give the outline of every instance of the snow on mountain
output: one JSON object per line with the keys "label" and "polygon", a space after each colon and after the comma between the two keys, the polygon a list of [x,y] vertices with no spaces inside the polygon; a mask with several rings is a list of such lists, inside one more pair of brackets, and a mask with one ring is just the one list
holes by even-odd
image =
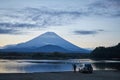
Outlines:
{"label": "snow on mountain", "polygon": [[[24,43],[16,44],[18,45],[12,46],[10,48],[10,46],[5,49],[21,49],[19,48],[24,49],[24,48],[27,49],[32,49],[30,50],[37,48],[35,49],[40,49],[37,51],[43,50],[41,51],[46,50],[51,50],[56,51],[54,49],[58,49],[58,48],[61,49],[57,51],[62,52],[64,51],[62,50],[66,51],[75,52],[88,53],[89,51],[85,49],[79,47],[71,43],[66,40],[65,40],[61,37],[55,33],[53,32],[47,32],[35,38]],[[54,48],[52,49],[42,49],[44,48],[50,48],[50,46],[51,44],[51,48]],[[49,44],[49,47],[48,46]],[[40,48],[41,47],[43,48]]]}

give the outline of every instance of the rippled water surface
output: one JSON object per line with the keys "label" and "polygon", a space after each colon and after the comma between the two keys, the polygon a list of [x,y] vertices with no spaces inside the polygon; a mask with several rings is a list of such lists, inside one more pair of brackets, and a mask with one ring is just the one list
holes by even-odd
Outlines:
{"label": "rippled water surface", "polygon": [[104,60],[99,61],[95,61],[88,59],[72,59],[68,60],[0,60],[0,73],[24,73],[39,72],[55,72],[68,71],[72,71],[73,69],[72,64],[75,63],[77,63],[75,64],[79,67],[80,64],[84,63],[88,63],[92,64],[94,70],[108,70],[115,69],[119,69],[120,63],[120,61]]}

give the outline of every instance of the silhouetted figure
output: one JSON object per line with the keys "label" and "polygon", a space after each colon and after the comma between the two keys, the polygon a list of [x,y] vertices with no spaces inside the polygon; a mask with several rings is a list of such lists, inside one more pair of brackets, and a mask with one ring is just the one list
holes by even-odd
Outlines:
{"label": "silhouetted figure", "polygon": [[76,73],[76,68],[77,68],[76,64],[73,64],[74,73],[75,71]]}

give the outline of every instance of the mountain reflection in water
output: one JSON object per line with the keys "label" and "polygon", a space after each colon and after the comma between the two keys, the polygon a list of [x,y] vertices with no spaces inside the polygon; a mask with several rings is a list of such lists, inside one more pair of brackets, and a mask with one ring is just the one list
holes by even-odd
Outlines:
{"label": "mountain reflection in water", "polygon": [[72,71],[73,69],[72,64],[74,63],[78,64],[76,65],[79,66],[79,64],[84,63],[91,63],[93,67],[94,70],[111,70],[115,69],[120,70],[120,61],[109,61],[111,60],[105,61],[95,61],[87,59],[73,59],[69,60],[0,60],[0,73],[25,73],[40,72],[55,72],[68,71]]}

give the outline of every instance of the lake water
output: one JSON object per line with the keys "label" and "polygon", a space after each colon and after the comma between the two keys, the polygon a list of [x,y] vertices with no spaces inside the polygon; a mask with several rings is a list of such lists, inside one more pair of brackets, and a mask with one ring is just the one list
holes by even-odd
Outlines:
{"label": "lake water", "polygon": [[71,59],[67,60],[0,60],[0,73],[25,73],[40,72],[56,72],[69,71],[73,71],[73,69],[72,64],[75,63],[77,64],[78,67],[81,63],[88,63],[92,64],[94,70],[110,70],[119,69],[120,71],[119,65],[120,67],[120,61],[104,60],[99,61],[95,61],[88,59]]}

